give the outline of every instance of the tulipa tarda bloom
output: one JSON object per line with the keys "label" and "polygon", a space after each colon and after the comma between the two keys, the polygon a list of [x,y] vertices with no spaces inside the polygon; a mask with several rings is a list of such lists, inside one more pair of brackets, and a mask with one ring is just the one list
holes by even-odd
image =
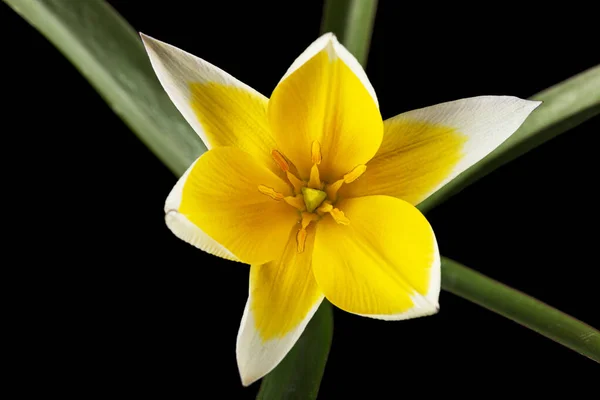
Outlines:
{"label": "tulipa tarda bloom", "polygon": [[210,149],[194,162],[175,185],[165,204],[166,224],[177,237],[209,253],[250,265],[249,295],[237,339],[237,361],[243,385],[249,385],[271,371],[291,349],[324,298],[342,310],[363,316],[387,320],[403,320],[437,313],[440,288],[440,259],[434,232],[416,205],[505,141],[540,103],[507,96],[484,96],[457,100],[404,113],[383,121],[374,90],[358,61],[329,33],[314,41],[293,63],[268,98],[209,63],[168,44],[141,35],[153,67],[168,96]]}

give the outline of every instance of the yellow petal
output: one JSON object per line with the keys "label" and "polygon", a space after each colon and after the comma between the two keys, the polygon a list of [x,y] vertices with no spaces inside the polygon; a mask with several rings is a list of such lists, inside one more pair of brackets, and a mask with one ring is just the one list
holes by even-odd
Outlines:
{"label": "yellow petal", "polygon": [[336,39],[333,35],[327,34],[315,41],[294,63],[275,89],[269,102],[268,113],[269,121],[280,151],[294,163],[303,179],[308,180],[312,163],[312,148],[315,141],[320,144],[322,159],[318,167],[323,179],[331,182],[337,180],[360,164],[364,164],[374,156],[381,142],[383,133],[383,124],[374,93],[363,70],[358,63]]}
{"label": "yellow petal", "polygon": [[368,196],[340,201],[335,205],[344,212],[351,223],[347,226],[339,224],[327,216],[318,222],[313,254],[313,270],[317,283],[329,301],[345,311],[369,317],[390,320],[400,320],[437,313],[440,287],[440,259],[434,234],[427,220],[416,208],[400,199],[386,196]]}
{"label": "yellow petal", "polygon": [[369,162],[366,171],[356,182],[343,186],[340,190],[340,197],[356,197],[368,195],[387,195],[397,197],[416,205],[468,168],[486,156],[516,131],[529,115],[540,103],[507,96],[482,96],[444,103],[401,114],[384,122],[385,128],[383,141],[377,155]]}
{"label": "yellow petal", "polygon": [[[198,228],[242,262],[260,264],[276,259],[281,253],[288,238],[289,230],[298,220],[298,212],[282,200],[278,201],[260,192],[257,186],[264,185],[286,196],[291,195],[291,189],[283,180],[242,150],[231,147],[217,147],[203,154],[195,163],[182,183],[179,206],[175,208],[166,210],[168,214],[177,213],[194,227]],[[174,232],[180,237],[184,238],[188,235],[184,232]],[[186,228],[178,225],[178,229]]]}
{"label": "yellow petal", "polygon": [[311,268],[311,260],[314,238],[314,229],[312,225],[307,228],[308,233],[304,252],[299,254],[296,249],[296,233],[298,229],[294,227],[289,234],[286,249],[278,260],[262,265],[252,265],[250,272],[250,295],[244,313],[238,335],[236,352],[239,369],[243,384],[247,386],[267,374],[282,360],[298,339],[320,304],[324,297],[315,282]]}
{"label": "yellow petal", "polygon": [[277,147],[271,134],[266,114],[268,99],[247,85],[210,63],[173,46],[142,34],[143,41],[156,75],[170,98],[187,121],[201,137],[208,149],[219,146],[231,146],[240,148],[264,163],[278,174],[282,174],[271,156],[271,151]]}
{"label": "yellow petal", "polygon": [[182,199],[184,185],[187,180],[190,173],[196,164],[197,159],[178,180],[176,184],[169,194],[165,203],[165,221],[168,228],[180,239],[206,252],[219,257],[234,261],[240,260],[221,244],[217,242],[190,221],[182,214],[178,211],[180,207]]}

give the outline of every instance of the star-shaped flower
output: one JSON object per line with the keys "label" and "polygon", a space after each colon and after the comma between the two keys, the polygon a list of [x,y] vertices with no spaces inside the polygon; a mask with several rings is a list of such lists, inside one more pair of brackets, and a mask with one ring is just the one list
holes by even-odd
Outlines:
{"label": "star-shaped flower", "polygon": [[290,350],[325,297],[342,311],[385,320],[403,320],[437,313],[440,288],[440,258],[434,232],[416,205],[497,147],[517,129],[540,103],[507,96],[484,96],[458,100],[407,112],[383,121],[373,87],[357,60],[329,33],[313,42],[293,63],[268,98],[209,63],[172,46],[142,35],[154,70],[170,98],[209,149],[190,166],[167,197],[165,208],[167,225],[180,239],[219,257],[250,264],[249,298],[243,315],[237,342],[237,360],[243,384],[248,385],[270,372]]}

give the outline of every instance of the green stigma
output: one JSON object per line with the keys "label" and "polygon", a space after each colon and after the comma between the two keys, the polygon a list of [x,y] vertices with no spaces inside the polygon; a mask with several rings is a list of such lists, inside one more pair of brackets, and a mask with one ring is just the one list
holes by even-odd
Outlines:
{"label": "green stigma", "polygon": [[319,190],[306,187],[304,187],[301,189],[303,196],[304,202],[306,206],[308,212],[312,212],[326,199],[327,195],[324,191]]}

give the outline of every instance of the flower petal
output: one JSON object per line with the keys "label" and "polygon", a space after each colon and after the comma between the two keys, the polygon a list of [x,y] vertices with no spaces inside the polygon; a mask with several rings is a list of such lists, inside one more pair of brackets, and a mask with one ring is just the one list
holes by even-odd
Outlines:
{"label": "flower petal", "polygon": [[491,152],[516,131],[529,115],[542,102],[525,100],[508,96],[481,96],[444,103],[404,113],[385,121],[385,131],[382,144],[376,156],[369,162],[366,172],[355,182],[350,185],[345,185],[340,191],[340,196],[353,197],[372,195],[387,195],[397,197],[416,205]]}
{"label": "flower petal", "polygon": [[182,214],[178,211],[182,201],[183,191],[184,185],[187,180],[190,173],[196,164],[197,159],[179,179],[167,198],[165,205],[165,221],[168,228],[180,239],[204,251],[219,257],[234,261],[240,261],[232,253],[205,233],[197,226],[190,221]]}
{"label": "flower petal", "polygon": [[248,386],[268,373],[279,364],[296,342],[323,300],[323,296],[316,283],[311,268],[311,261],[314,238],[314,228],[309,226],[304,253],[297,253],[296,237],[297,227],[291,230],[286,248],[282,255],[278,260],[262,265],[252,265],[250,272],[250,295],[245,308],[237,340],[237,361],[243,384]]}
{"label": "flower petal", "polygon": [[322,160],[319,168],[325,181],[337,180],[360,164],[364,164],[374,156],[381,142],[383,134],[383,124],[373,89],[356,59],[342,46],[332,34],[326,34],[313,43],[292,65],[275,89],[269,102],[268,115],[272,130],[280,151],[294,163],[303,179],[308,180],[312,163],[311,158],[312,142],[317,141],[321,144]]}
{"label": "flower petal", "polygon": [[[286,196],[292,194],[289,185],[242,150],[232,147],[217,147],[203,154],[180,180],[169,196],[165,208],[167,215],[177,223],[168,225],[177,236],[202,249],[221,256],[230,255],[248,264],[256,263],[261,264],[278,258],[287,241],[289,230],[298,220],[298,215],[296,210],[283,201],[277,201],[258,191],[258,185],[264,185]],[[203,232],[222,246],[214,249],[212,242],[207,242],[200,232]]]}
{"label": "flower petal", "polygon": [[156,74],[167,94],[187,121],[201,137],[208,149],[219,146],[231,146],[240,148],[266,164],[274,171],[280,172],[276,164],[271,158],[271,151],[276,148],[274,139],[271,135],[267,117],[267,98],[253,89],[212,64],[175,47],[142,34],[141,36]]}
{"label": "flower petal", "polygon": [[348,226],[341,225],[327,217],[318,222],[313,254],[313,270],[317,283],[329,301],[345,311],[374,318],[389,320],[399,320],[434,314],[438,309],[438,299],[440,288],[440,258],[433,230],[423,215],[414,207],[405,201],[387,196],[367,196],[339,201],[336,205],[351,222]]}

